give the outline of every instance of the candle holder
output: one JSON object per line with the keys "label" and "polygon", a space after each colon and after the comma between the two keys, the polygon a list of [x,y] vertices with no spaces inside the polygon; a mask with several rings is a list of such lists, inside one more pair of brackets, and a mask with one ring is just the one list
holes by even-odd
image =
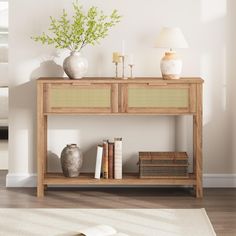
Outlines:
{"label": "candle holder", "polygon": [[121,58],[120,53],[118,52],[113,52],[112,57],[112,61],[115,65],[115,78],[118,78],[118,64],[122,61],[120,60]]}
{"label": "candle holder", "polygon": [[122,55],[120,56],[122,60],[122,79],[127,79],[125,76],[125,55]]}
{"label": "candle holder", "polygon": [[130,78],[134,78],[133,75],[133,70],[134,64],[129,64],[130,70]]}
{"label": "candle holder", "polygon": [[115,78],[118,78],[118,62],[114,62],[115,66]]}

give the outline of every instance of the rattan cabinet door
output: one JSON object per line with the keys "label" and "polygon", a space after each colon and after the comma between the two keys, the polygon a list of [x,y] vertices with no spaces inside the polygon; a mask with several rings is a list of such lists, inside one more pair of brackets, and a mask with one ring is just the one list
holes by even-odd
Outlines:
{"label": "rattan cabinet door", "polygon": [[191,91],[195,91],[193,87],[193,90],[188,84],[180,85],[173,85],[169,84],[165,86],[155,86],[146,84],[140,85],[133,85],[129,84],[126,89],[126,98],[127,100],[125,104],[126,106],[125,111],[129,113],[145,113],[172,114],[187,113],[194,112],[194,101]]}
{"label": "rattan cabinet door", "polygon": [[46,99],[45,110],[49,113],[109,113],[112,111],[111,104],[112,104],[111,99],[111,84],[93,84],[87,85],[79,84],[60,84],[48,84],[46,87],[46,94],[45,92]]}

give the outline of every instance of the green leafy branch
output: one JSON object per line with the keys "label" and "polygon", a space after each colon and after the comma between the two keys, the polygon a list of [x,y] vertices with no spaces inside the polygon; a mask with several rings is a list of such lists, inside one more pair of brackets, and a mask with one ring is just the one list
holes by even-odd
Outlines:
{"label": "green leafy branch", "polygon": [[39,36],[35,36],[31,38],[37,42],[41,42],[42,44],[55,45],[56,48],[64,49],[66,48],[72,51],[79,51],[87,45],[94,45],[107,36],[110,29],[118,23],[120,22],[121,18],[117,10],[113,10],[110,15],[106,15],[96,7],[92,6],[85,14],[81,5],[77,1],[73,3],[74,14],[71,21],[68,17],[68,15],[64,9],[62,16],[57,19],[52,17],[50,17],[51,22],[48,30],[52,33],[49,35],[44,32]]}

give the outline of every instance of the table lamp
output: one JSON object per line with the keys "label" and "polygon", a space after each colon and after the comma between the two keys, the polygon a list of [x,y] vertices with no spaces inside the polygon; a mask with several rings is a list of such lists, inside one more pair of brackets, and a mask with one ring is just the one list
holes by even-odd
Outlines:
{"label": "table lamp", "polygon": [[155,46],[158,48],[167,48],[170,50],[167,52],[165,52],[165,56],[162,59],[160,65],[162,75],[163,79],[179,79],[182,69],[182,61],[181,59],[173,49],[184,48],[188,48],[188,44],[186,41],[182,32],[179,28],[173,27],[164,27],[161,31],[157,38]]}

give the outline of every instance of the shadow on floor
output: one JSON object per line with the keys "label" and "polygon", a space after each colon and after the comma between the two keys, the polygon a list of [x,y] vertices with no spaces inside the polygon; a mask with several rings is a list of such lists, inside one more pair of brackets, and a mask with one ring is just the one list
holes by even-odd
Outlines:
{"label": "shadow on floor", "polygon": [[0,170],[0,187],[5,187],[6,185],[6,178],[8,171],[6,170]]}

